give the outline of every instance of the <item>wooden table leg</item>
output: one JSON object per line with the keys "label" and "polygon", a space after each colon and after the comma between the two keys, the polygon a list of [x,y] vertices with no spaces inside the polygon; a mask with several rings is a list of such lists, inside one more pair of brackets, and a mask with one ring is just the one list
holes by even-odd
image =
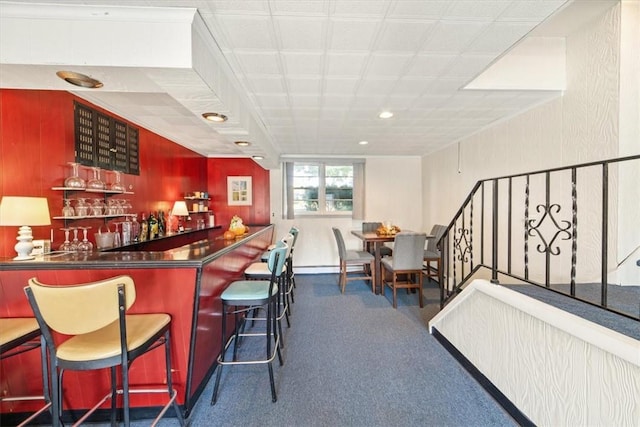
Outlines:
{"label": "wooden table leg", "polygon": [[384,292],[382,277],[381,260],[381,247],[383,244],[383,242],[378,242],[378,241],[374,243],[374,251],[376,275],[376,282],[375,284],[376,294],[383,294]]}

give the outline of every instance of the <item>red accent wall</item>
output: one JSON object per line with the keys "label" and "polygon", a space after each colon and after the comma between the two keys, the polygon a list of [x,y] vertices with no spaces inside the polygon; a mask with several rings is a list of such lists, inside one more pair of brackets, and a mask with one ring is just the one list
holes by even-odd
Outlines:
{"label": "red accent wall", "polygon": [[[0,89],[0,196],[11,195],[48,197],[51,216],[61,215],[63,192],[50,190],[55,186],[62,186],[64,178],[72,172],[67,163],[74,160],[74,123],[73,100],[84,103],[139,128],[140,154],[140,176],[123,174],[123,181],[136,194],[113,196],[130,199],[135,212],[170,211],[174,201],[182,199],[185,193],[207,189],[212,198],[212,207],[217,216],[216,222],[224,226],[234,214],[238,214],[248,223],[269,223],[269,173],[250,159],[209,159],[81,99],[68,92],[54,91]],[[230,209],[226,204],[226,175],[253,176],[253,206]],[[13,257],[18,227],[0,227],[0,257]],[[63,242],[63,232],[58,230],[65,225],[62,220],[52,220],[52,226],[33,227],[34,239],[47,239],[50,235],[50,228],[54,230],[54,250]],[[90,235],[103,223],[102,219],[77,221],[73,225],[93,226]],[[102,179],[111,182],[112,174],[103,174]],[[90,171],[85,169],[82,173],[86,179]]]}
{"label": "red accent wall", "polygon": [[[240,216],[245,224],[270,224],[270,188],[269,171],[264,169],[251,159],[241,158],[209,158],[207,162],[208,170],[208,186],[211,199],[210,207],[216,216],[216,224],[222,225],[224,230],[230,223],[231,218],[235,215]],[[227,176],[252,176],[252,206],[228,206],[227,201]]]}

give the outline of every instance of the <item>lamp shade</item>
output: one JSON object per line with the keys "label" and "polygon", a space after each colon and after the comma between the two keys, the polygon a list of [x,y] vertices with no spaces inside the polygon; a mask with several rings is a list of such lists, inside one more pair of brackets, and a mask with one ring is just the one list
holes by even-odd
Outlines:
{"label": "lamp shade", "polygon": [[5,226],[35,226],[50,225],[51,222],[47,199],[39,197],[4,196],[0,202],[0,225]]}
{"label": "lamp shade", "polygon": [[176,201],[174,204],[172,211],[172,215],[177,216],[188,216],[189,214],[186,203],[185,201]]}

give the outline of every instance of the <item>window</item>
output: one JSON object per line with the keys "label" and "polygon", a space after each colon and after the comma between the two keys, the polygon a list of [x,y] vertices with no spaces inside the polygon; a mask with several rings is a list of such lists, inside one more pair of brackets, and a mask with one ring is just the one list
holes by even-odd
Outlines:
{"label": "window", "polygon": [[350,161],[298,161],[285,163],[285,209],[287,218],[293,218],[297,216],[316,215],[359,216],[358,207],[362,205],[361,196],[363,163]]}

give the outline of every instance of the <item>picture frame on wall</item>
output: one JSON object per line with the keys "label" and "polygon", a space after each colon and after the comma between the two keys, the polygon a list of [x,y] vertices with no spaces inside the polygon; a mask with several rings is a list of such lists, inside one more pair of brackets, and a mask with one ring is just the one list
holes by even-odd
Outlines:
{"label": "picture frame on wall", "polygon": [[228,206],[248,206],[252,205],[252,176],[229,176],[227,179],[227,186]]}

